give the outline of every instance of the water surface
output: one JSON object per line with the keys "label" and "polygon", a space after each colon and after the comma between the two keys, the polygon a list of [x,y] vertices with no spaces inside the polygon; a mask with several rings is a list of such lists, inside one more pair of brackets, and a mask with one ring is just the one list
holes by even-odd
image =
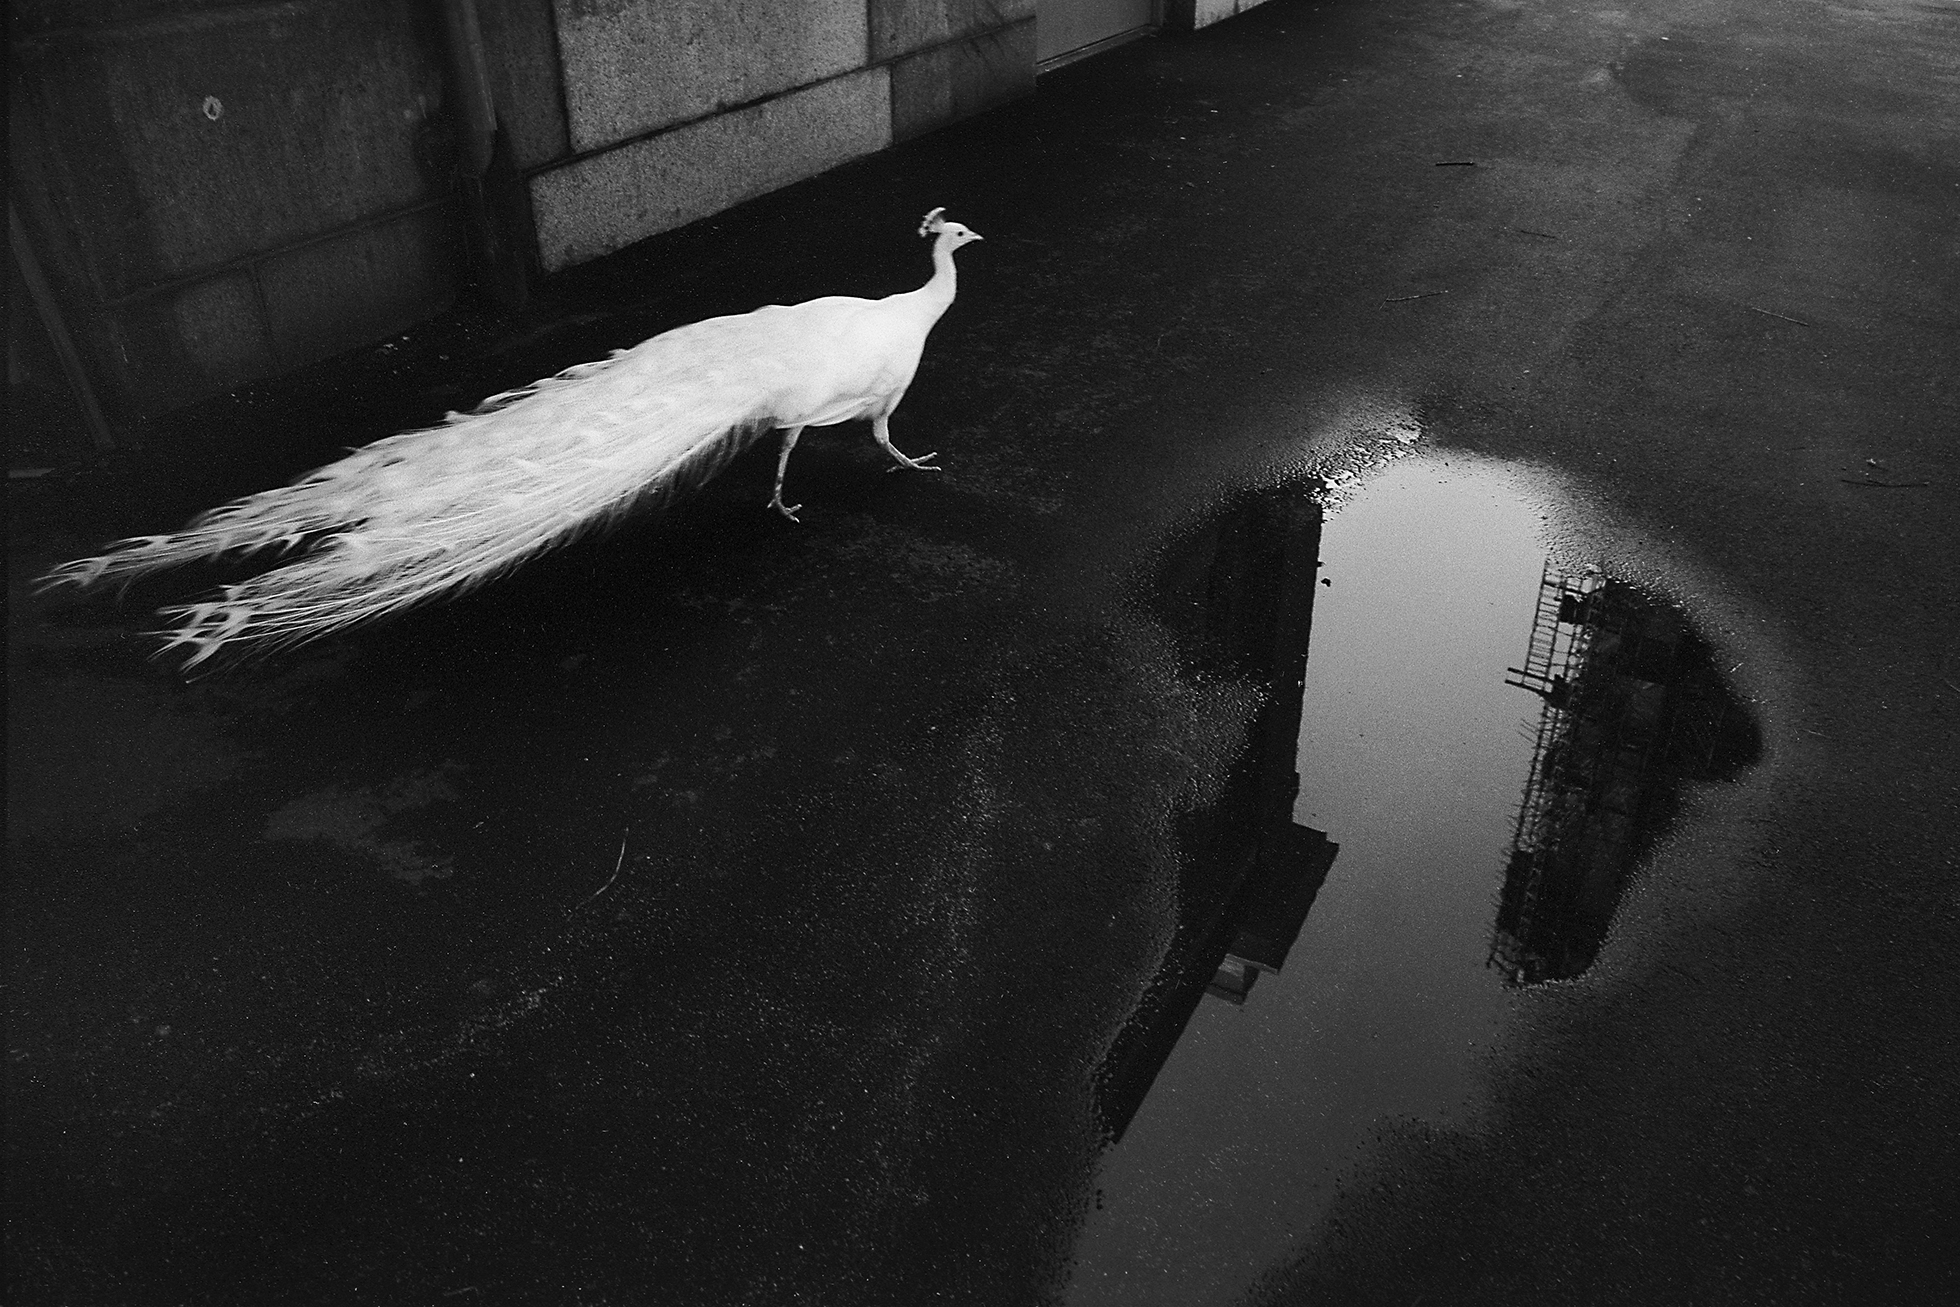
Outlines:
{"label": "water surface", "polygon": [[1210,999],[1201,1004],[1099,1177],[1100,1200],[1078,1249],[1071,1304],[1198,1307],[1231,1301],[1314,1226],[1342,1170],[1360,1157],[1372,1130],[1385,1116],[1456,1122],[1475,1110],[1481,1090],[1478,1052],[1496,1033],[1509,1001],[1500,975],[1486,966],[1507,847],[1529,767],[1540,700],[1504,682],[1524,649],[1545,560],[1541,515],[1520,473],[1481,459],[1422,455],[1396,461],[1337,498],[1322,534],[1323,584],[1315,599],[1299,748],[1299,822],[1324,831],[1341,849],[1280,975],[1264,977],[1241,1006]]}

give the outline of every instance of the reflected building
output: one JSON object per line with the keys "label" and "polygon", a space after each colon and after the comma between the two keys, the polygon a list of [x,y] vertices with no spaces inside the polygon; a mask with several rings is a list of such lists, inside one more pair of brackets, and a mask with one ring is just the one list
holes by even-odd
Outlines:
{"label": "reflected building", "polygon": [[1626,878],[1672,821],[1685,782],[1728,779],[1753,762],[1761,747],[1753,721],[1728,690],[1707,645],[1678,611],[1631,585],[1593,572],[1563,573],[1548,564],[1543,575],[1523,668],[1510,668],[1510,683],[1544,700],[1499,904],[1489,962],[1514,986],[1574,977],[1592,964],[1607,933]]}
{"label": "reflected building", "polygon": [[1261,973],[1280,971],[1338,851],[1325,834],[1292,821],[1299,785],[1296,760],[1323,509],[1307,490],[1295,487],[1250,494],[1178,544],[1159,577],[1158,614],[1176,635],[1187,663],[1263,683],[1272,689],[1216,802],[1180,819],[1179,921],[1171,944],[1143,998],[1108,1050],[1096,1074],[1096,1106],[1111,1143],[1119,1140],[1204,997],[1243,1004]]}

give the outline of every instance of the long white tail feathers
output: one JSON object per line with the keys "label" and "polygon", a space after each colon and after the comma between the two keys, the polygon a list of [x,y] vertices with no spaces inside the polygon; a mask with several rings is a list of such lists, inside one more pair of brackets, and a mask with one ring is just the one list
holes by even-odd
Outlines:
{"label": "long white tail feathers", "polygon": [[188,649],[187,668],[231,648],[264,650],[297,643],[483,583],[556,544],[608,520],[644,497],[692,488],[771,425],[757,398],[768,393],[768,352],[735,317],[697,323],[487,401],[472,414],[453,414],[440,426],[384,438],[283,487],[248,496],[203,514],[176,534],[126,538],[101,555],[62,565],[41,578],[43,588],[130,580],[153,571],[206,559],[270,552],[300,556],[198,603],[164,611],[177,622],[164,649]]}

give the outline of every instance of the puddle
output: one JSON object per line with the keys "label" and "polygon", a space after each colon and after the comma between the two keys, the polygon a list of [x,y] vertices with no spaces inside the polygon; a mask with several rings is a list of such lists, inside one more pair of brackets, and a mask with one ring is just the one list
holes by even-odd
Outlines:
{"label": "puddle", "polygon": [[1727,696],[1705,646],[1672,610],[1604,577],[1551,570],[1538,492],[1519,470],[1480,459],[1418,455],[1337,485],[1326,521],[1300,491],[1275,492],[1226,516],[1181,547],[1163,582],[1169,618],[1195,656],[1277,680],[1281,689],[1224,804],[1187,833],[1180,929],[1155,983],[1106,1056],[1097,1089],[1110,1145],[1066,1300],[1074,1307],[1232,1303],[1309,1232],[1385,1117],[1458,1124],[1474,1117],[1482,1096],[1482,1061],[1521,985],[1576,974],[1596,955],[1625,877],[1672,813],[1677,779],[1731,776],[1755,754],[1754,727]]}

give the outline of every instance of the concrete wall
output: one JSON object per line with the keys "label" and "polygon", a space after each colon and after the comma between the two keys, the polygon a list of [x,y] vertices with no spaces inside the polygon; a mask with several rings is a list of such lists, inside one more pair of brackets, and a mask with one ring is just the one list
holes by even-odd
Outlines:
{"label": "concrete wall", "polygon": [[548,271],[583,262],[1033,90],[1034,2],[1024,0],[551,0],[563,83],[567,158],[547,164],[530,179],[540,262]]}
{"label": "concrete wall", "polygon": [[433,8],[384,0],[292,0],[281,4],[20,0],[11,6],[10,137],[13,194],[107,407],[125,422],[386,336],[447,306],[458,285],[450,132],[443,111],[442,39]]}

